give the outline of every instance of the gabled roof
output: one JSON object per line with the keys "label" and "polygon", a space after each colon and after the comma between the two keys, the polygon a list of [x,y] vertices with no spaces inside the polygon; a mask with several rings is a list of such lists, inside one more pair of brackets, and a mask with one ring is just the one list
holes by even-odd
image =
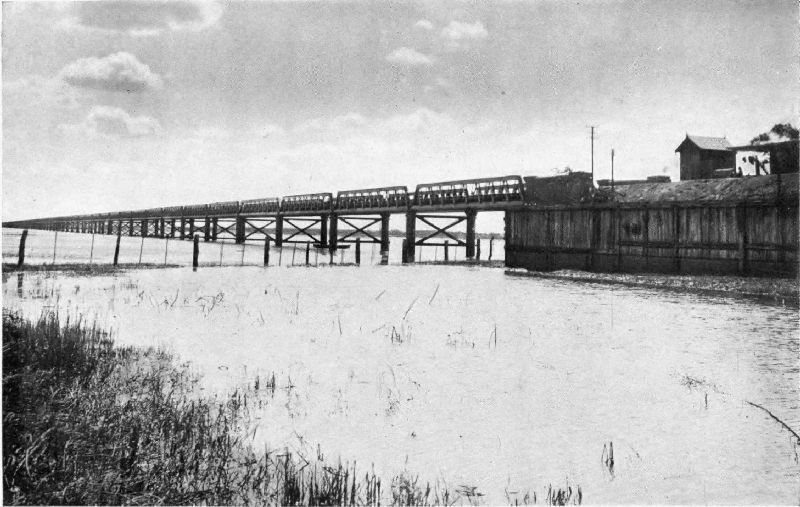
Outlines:
{"label": "gabled roof", "polygon": [[675,151],[678,152],[682,150],[686,144],[690,142],[700,149],[716,151],[727,151],[732,146],[726,138],[697,136],[687,134],[683,142],[677,147]]}

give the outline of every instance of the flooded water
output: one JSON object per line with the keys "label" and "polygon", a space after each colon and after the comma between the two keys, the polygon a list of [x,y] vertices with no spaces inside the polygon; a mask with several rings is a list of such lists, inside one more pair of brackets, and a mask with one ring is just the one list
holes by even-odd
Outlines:
{"label": "flooded water", "polygon": [[[220,267],[135,270],[88,278],[60,272],[3,275],[3,307],[36,318],[45,306],[113,328],[118,343],[165,346],[201,371],[205,390],[221,391],[274,374],[279,388],[264,410],[253,442],[315,455],[318,446],[328,459],[354,460],[388,478],[406,469],[424,481],[439,480],[454,490],[463,485],[478,488],[481,503],[504,503],[534,492],[540,497],[548,484],[580,486],[587,503],[675,503],[796,504],[800,499],[799,446],[787,429],[754,404],[761,405],[796,431],[800,430],[798,310],[732,299],[562,281],[509,277],[500,269],[458,266],[361,266],[306,268]],[[612,468],[603,459],[610,444],[615,452]]]}

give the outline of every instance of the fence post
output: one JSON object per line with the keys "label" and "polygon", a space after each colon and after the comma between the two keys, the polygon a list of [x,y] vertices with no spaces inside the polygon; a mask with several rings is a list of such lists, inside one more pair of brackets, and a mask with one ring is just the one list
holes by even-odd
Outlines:
{"label": "fence post", "polygon": [[193,271],[197,271],[198,266],[199,252],[199,235],[195,234],[193,237]]}
{"label": "fence post", "polygon": [[56,258],[57,244],[58,230],[57,232],[56,230],[54,239],[53,256],[53,264],[55,264]]}
{"label": "fence post", "polygon": [[122,234],[121,227],[118,231],[114,255],[113,264],[116,267],[118,264],[118,260],[120,248],[121,232]]}
{"label": "fence post", "polygon": [[270,239],[268,236],[265,238],[264,255],[264,266],[268,266],[269,264],[270,248]]}
{"label": "fence post", "polygon": [[355,249],[355,261],[357,265],[360,265],[361,261],[361,240],[360,238],[356,238]]}
{"label": "fence post", "polygon": [[22,267],[24,263],[25,253],[25,246],[28,233],[28,229],[24,229],[22,233],[19,245],[18,258],[18,262],[17,266]]}

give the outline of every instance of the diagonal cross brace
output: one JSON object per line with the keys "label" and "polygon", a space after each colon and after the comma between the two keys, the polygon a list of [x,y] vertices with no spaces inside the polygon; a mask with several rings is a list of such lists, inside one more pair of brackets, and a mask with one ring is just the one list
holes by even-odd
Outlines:
{"label": "diagonal cross brace", "polygon": [[[294,219],[284,218],[285,222],[295,229],[297,230],[287,237],[283,238],[283,242],[286,243],[296,236],[303,235],[308,237],[315,243],[321,243],[321,240],[315,237],[307,231],[316,224],[321,224],[321,220],[317,219]],[[302,226],[295,223],[296,220],[306,220],[309,222],[307,226]]]}
{"label": "diagonal cross brace", "polygon": [[259,226],[253,223],[249,219],[245,219],[245,225],[249,225],[252,229],[250,232],[245,234],[245,239],[249,238],[253,235],[259,232],[264,234],[268,238],[274,242],[274,237],[268,233],[266,229],[270,226],[275,224],[275,219],[269,219],[264,221],[266,222],[263,226]]}
{"label": "diagonal cross brace", "polygon": [[[438,226],[425,218],[425,216],[417,215],[417,219],[434,228],[434,232],[415,242],[416,245],[424,245],[426,240],[430,239],[440,234],[441,234],[453,240],[457,246],[466,246],[466,242],[460,239],[453,234],[447,231],[453,227],[466,220],[466,217],[452,217],[453,222],[443,227]],[[446,217],[440,216],[437,218],[444,218]]]}
{"label": "diagonal cross brace", "polygon": [[[382,219],[380,217],[376,218],[352,217],[348,218],[340,216],[336,218],[354,229],[347,234],[338,238],[337,241],[342,242],[353,242],[346,239],[360,232],[371,239],[375,243],[381,243],[381,239],[370,232],[367,229],[377,223],[380,223]],[[351,222],[351,220],[360,220],[370,222],[360,227]]]}

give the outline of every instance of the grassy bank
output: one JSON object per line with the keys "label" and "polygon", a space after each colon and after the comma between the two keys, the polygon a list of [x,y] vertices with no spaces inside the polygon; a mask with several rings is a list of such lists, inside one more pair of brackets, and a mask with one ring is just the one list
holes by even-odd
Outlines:
{"label": "grassy bank", "polygon": [[112,264],[60,263],[62,264],[26,264],[21,267],[14,263],[2,263],[2,269],[3,273],[23,272],[40,272],[61,271],[79,274],[102,274],[125,270],[138,269],[157,269],[181,267],[177,264],[149,263],[121,263],[116,266]]}
{"label": "grassy bank", "polygon": [[[269,402],[275,381],[257,382],[223,397],[203,398],[194,390],[198,379],[185,366],[178,366],[169,353],[159,350],[115,346],[107,332],[73,322],[62,323],[52,314],[32,323],[4,313],[3,317],[3,488],[5,504],[270,504],[377,505],[381,500],[400,505],[446,504],[475,501],[480,495],[473,490],[450,491],[404,473],[391,479],[383,491],[379,477],[354,463],[326,463],[320,455],[311,457],[285,451],[255,450],[250,445],[250,409]],[[540,498],[552,504],[579,503],[582,498],[581,488],[548,489]],[[538,497],[525,495],[526,502]]]}

